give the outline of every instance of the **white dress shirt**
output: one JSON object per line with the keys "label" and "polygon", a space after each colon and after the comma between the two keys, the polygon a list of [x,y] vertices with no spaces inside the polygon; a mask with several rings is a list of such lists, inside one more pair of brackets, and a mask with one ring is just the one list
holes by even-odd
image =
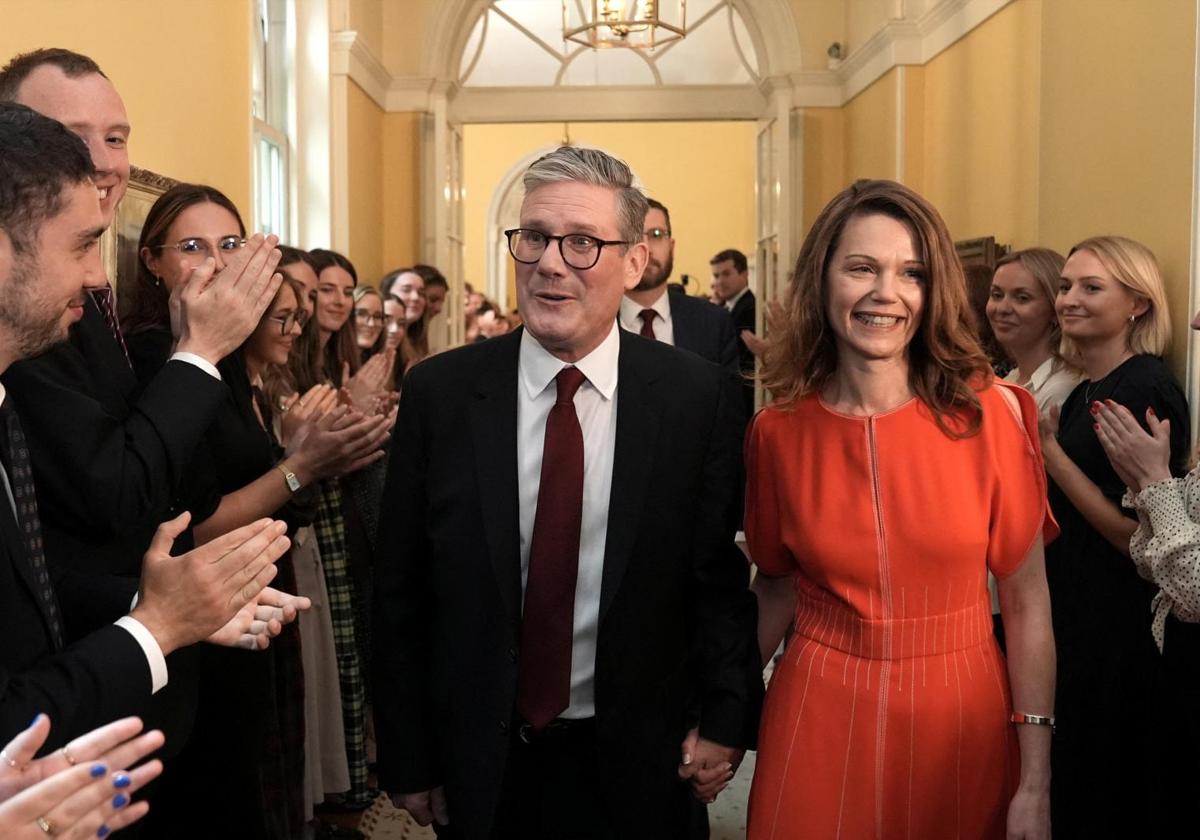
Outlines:
{"label": "white dress shirt", "polygon": [[[574,364],[587,378],[575,394],[574,402],[584,441],[584,482],[578,571],[575,595],[571,671],[570,705],[562,717],[583,718],[594,716],[594,671],[602,578],[616,432],[616,393],[620,336],[615,320],[609,334],[595,350]],[[530,549],[538,497],[547,416],[556,401],[555,377],[567,364],[547,352],[527,330],[523,331],[519,353],[517,439],[520,548],[522,591],[527,581]]]}
{"label": "white dress shirt", "polygon": [[[130,633],[141,648],[146,658],[151,675],[152,686],[151,693],[156,693],[168,684],[168,670],[162,650],[148,629],[136,619],[127,615],[113,622]],[[10,482],[2,463],[0,463],[0,481],[3,485],[9,504],[16,519],[16,509]],[[0,383],[0,405],[5,401],[6,389]]]}
{"label": "white dress shirt", "polygon": [[653,324],[655,340],[674,346],[673,324],[666,283],[660,287],[660,295],[654,303],[647,307],[642,306],[627,296],[622,297],[619,313],[619,320],[622,328],[640,335],[643,324],[640,314],[646,308],[652,309],[656,314]]}
{"label": "white dress shirt", "polygon": [[732,312],[738,302],[744,295],[750,291],[749,284],[732,297],[723,302],[728,311]]}
{"label": "white dress shirt", "polygon": [[1004,379],[1008,382],[1018,384],[1026,388],[1034,398],[1040,414],[1046,414],[1052,405],[1061,405],[1082,379],[1082,373],[1061,360],[1051,356],[1044,361],[1032,374],[1028,382],[1021,382],[1018,369],[1014,368]]}

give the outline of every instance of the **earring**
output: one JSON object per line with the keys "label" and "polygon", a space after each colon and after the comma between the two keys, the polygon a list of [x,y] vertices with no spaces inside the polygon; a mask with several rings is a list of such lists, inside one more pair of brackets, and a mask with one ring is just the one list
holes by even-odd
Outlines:
{"label": "earring", "polygon": [[1131,324],[1135,322],[1135,317],[1137,317],[1133,314],[1132,313],[1129,317],[1129,321]]}
{"label": "earring", "polygon": [[154,280],[154,285],[156,288],[161,287],[162,283],[162,278],[155,275]]}

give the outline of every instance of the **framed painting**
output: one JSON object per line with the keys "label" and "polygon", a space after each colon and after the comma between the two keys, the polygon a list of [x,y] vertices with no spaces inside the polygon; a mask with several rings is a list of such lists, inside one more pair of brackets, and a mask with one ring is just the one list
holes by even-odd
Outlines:
{"label": "framed painting", "polygon": [[100,246],[104,267],[114,291],[119,295],[121,279],[133,277],[137,270],[139,237],[146,217],[157,198],[178,182],[174,179],[137,167],[132,167],[127,191],[117,210],[113,222],[102,238]]}

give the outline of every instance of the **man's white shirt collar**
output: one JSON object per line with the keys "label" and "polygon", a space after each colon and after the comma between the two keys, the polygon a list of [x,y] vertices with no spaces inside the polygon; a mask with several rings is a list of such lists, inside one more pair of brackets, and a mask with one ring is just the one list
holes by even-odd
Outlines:
{"label": "man's white shirt collar", "polygon": [[[519,354],[519,375],[527,396],[531,399],[535,398],[545,390],[564,367],[572,366],[549,353],[526,328],[522,332]],[[602,342],[589,354],[572,365],[583,373],[587,380],[605,400],[611,400],[615,392],[620,344],[618,327],[615,318],[610,331]]]}
{"label": "man's white shirt collar", "polygon": [[750,289],[749,285],[747,285],[737,294],[725,302],[725,305],[728,310],[732,311],[738,302]]}

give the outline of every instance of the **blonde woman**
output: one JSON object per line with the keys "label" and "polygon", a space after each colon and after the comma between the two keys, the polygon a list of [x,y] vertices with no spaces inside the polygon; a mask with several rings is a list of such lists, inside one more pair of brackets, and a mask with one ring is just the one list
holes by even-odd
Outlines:
{"label": "blonde woman", "polygon": [[1065,259],[1052,249],[1030,248],[1007,255],[999,261],[992,277],[986,308],[986,315],[994,336],[1016,366],[1004,379],[1027,389],[1034,397],[1040,412],[1046,413],[1052,405],[1061,405],[1081,379],[1079,371],[1062,357],[1059,347],[1062,335],[1055,311],[1055,304]]}
{"label": "blonde woman", "polygon": [[1150,709],[1161,663],[1147,624],[1155,589],[1140,577],[1130,558],[1130,540],[1138,523],[1122,511],[1120,502],[1127,486],[1109,462],[1096,431],[1097,414],[1105,401],[1123,404],[1138,418],[1150,410],[1170,423],[1169,458],[1174,474],[1181,475],[1188,444],[1188,412],[1185,397],[1162,358],[1171,339],[1162,278],[1155,257],[1145,246],[1120,236],[1090,237],[1072,248],[1062,272],[1056,310],[1068,356],[1077,360],[1085,378],[1043,426],[1043,450],[1050,481],[1049,498],[1063,535],[1047,549],[1047,570],[1058,651],[1058,726],[1053,755],[1054,834],[1073,837],[1129,837],[1154,835],[1158,816],[1152,804],[1160,789],[1161,756],[1155,751],[1160,722]]}

